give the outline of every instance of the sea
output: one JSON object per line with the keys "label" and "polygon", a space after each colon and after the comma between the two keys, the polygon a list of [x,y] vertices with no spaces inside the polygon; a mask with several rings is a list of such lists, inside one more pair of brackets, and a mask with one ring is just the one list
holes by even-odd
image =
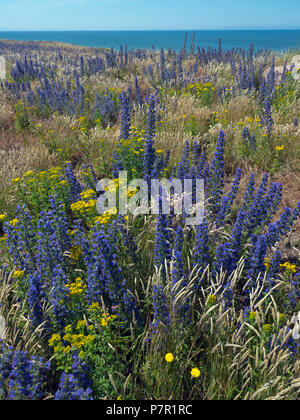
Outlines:
{"label": "sea", "polygon": [[219,39],[222,39],[222,45],[224,49],[241,48],[248,48],[250,44],[254,44],[255,49],[270,49],[276,51],[288,51],[286,50],[300,51],[300,29],[298,30],[208,30],[186,31],[0,31],[0,39],[10,40],[37,41],[52,41],[90,47],[98,47],[119,49],[121,45],[126,46],[130,49],[149,49],[154,47],[156,49],[166,49],[171,48],[177,51],[181,49],[185,43],[186,33],[187,37],[186,47],[189,48],[194,36],[194,43],[197,47],[204,48],[210,47],[214,48],[218,47]]}

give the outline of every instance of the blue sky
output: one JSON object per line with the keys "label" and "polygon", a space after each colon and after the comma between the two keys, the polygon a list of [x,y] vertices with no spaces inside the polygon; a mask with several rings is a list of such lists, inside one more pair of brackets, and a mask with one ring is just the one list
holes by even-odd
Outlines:
{"label": "blue sky", "polygon": [[228,29],[267,28],[300,28],[300,0],[294,0],[285,1],[281,0],[147,0],[0,0],[0,30],[135,30],[160,29],[164,30],[175,29],[181,30],[202,29]]}

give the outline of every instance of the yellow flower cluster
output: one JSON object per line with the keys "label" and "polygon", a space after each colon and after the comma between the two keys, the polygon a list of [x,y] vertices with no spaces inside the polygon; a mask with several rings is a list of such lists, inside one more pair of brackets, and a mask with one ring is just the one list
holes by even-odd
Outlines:
{"label": "yellow flower cluster", "polygon": [[94,218],[94,223],[97,224],[102,224],[106,225],[107,224],[112,220],[113,216],[117,215],[118,213],[118,212],[117,208],[113,208],[108,210],[102,215]]}
{"label": "yellow flower cluster", "polygon": [[271,264],[271,260],[269,258],[265,258],[264,264],[267,269],[269,269]]}
{"label": "yellow flower cluster", "polygon": [[128,152],[133,155],[139,155],[144,152],[144,138],[145,130],[140,130],[136,128],[137,127],[133,125],[131,128],[131,138],[129,139],[122,139],[120,140],[120,144],[124,150]]}
{"label": "yellow flower cluster", "polygon": [[19,270],[15,271],[12,277],[15,279],[18,279],[23,277],[25,272],[23,271],[17,271]]}
{"label": "yellow flower cluster", "polygon": [[211,304],[215,303],[215,302],[217,299],[218,298],[214,295],[210,295],[208,299],[208,303]]}
{"label": "yellow flower cluster", "polygon": [[76,212],[81,213],[81,214],[90,212],[90,211],[95,209],[97,201],[98,200],[92,199],[88,200],[90,201],[79,201],[75,203],[72,204],[71,207],[72,212]]}
{"label": "yellow flower cluster", "polygon": [[53,334],[51,338],[48,342],[49,346],[52,347],[57,343],[61,341],[61,335],[59,334]]}
{"label": "yellow flower cluster", "polygon": [[100,308],[100,306],[98,302],[94,302],[89,308],[89,310],[90,314],[94,317],[92,318],[95,319],[103,326],[101,327],[106,327],[109,323],[117,318],[117,316],[112,314],[102,312]]}
{"label": "yellow flower cluster", "polygon": [[118,317],[115,315],[111,315],[108,313],[103,313],[101,318],[100,320],[102,327],[106,327],[110,321],[112,321]]}
{"label": "yellow flower cluster", "polygon": [[15,218],[16,219],[11,220],[9,223],[10,226],[15,227],[16,227],[19,222],[19,220]]}
{"label": "yellow flower cluster", "polygon": [[287,271],[294,273],[296,273],[297,269],[296,270],[296,265],[294,265],[288,262],[284,263],[279,266]]}
{"label": "yellow flower cluster", "polygon": [[79,246],[75,246],[70,249],[70,258],[76,260],[74,261],[78,261],[80,257],[82,254],[82,248]]}
{"label": "yellow flower cluster", "polygon": [[90,190],[85,191],[80,194],[82,199],[85,200],[89,200],[87,199],[94,198],[96,196],[96,192],[92,189],[88,189]]}
{"label": "yellow flower cluster", "polygon": [[276,146],[276,151],[283,151],[285,148],[285,146],[283,145],[279,146]]}
{"label": "yellow flower cluster", "polygon": [[94,302],[94,303],[90,305],[89,310],[91,313],[98,312],[100,310],[100,306],[98,302]]}
{"label": "yellow flower cluster", "polygon": [[78,334],[71,334],[67,333],[63,338],[63,341],[69,343],[69,346],[66,346],[65,349],[71,350],[71,348],[81,349],[83,347],[91,343],[95,340],[95,336],[94,335],[90,335]]}
{"label": "yellow flower cluster", "polygon": [[202,95],[211,91],[215,91],[215,88],[211,82],[207,82],[209,83],[201,83],[191,84],[187,86],[186,92],[190,91],[191,92],[195,94],[198,97],[202,96]]}
{"label": "yellow flower cluster", "polygon": [[35,194],[38,192],[40,195],[44,193],[51,194],[57,190],[57,186],[61,185],[65,186],[69,184],[63,175],[63,171],[61,167],[53,167],[48,170],[37,173],[31,170],[24,173],[23,177],[14,179],[12,183],[18,183],[22,182],[28,189],[31,193]]}
{"label": "yellow flower cluster", "polygon": [[272,330],[272,326],[269,324],[265,324],[263,325],[263,329],[266,333],[270,333]]}
{"label": "yellow flower cluster", "polygon": [[66,285],[65,286],[66,290],[67,288],[69,292],[68,297],[77,296],[83,294],[87,287],[83,282],[81,278],[77,278],[74,283],[70,283]]}
{"label": "yellow flower cluster", "polygon": [[[54,347],[54,352],[57,353],[62,352],[68,354],[73,350],[77,350],[76,351],[85,347],[92,343],[96,339],[95,335],[90,335],[92,334],[85,335],[81,333],[79,334],[72,334],[72,327],[73,326],[69,325],[65,327],[65,334],[62,338],[60,334],[54,334],[48,342],[49,347]],[[78,321],[82,326],[86,325],[85,321]],[[81,352],[81,357],[85,355]]]}
{"label": "yellow flower cluster", "polygon": [[[286,270],[288,272],[296,273],[297,269],[296,265],[294,265],[289,262],[285,262],[284,264],[280,264],[280,266],[279,267]],[[270,268],[271,264],[271,260],[269,258],[265,258],[265,266],[268,270]]]}
{"label": "yellow flower cluster", "polygon": [[127,191],[127,197],[130,198],[134,196],[138,191],[138,189],[136,188],[128,188]]}

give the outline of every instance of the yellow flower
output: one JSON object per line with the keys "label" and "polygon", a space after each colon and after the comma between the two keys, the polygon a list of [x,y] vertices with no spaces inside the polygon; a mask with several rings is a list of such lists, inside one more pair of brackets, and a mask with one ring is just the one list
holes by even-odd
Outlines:
{"label": "yellow flower", "polygon": [[19,270],[15,271],[12,277],[15,279],[18,279],[23,277],[25,272],[23,271],[17,271]]}
{"label": "yellow flower", "polygon": [[67,325],[64,330],[65,330],[66,333],[70,333],[72,330],[72,326],[71,325]]}
{"label": "yellow flower", "polygon": [[0,222],[4,221],[6,217],[6,215],[4,214],[0,214]]}
{"label": "yellow flower", "polygon": [[265,266],[268,270],[270,268],[271,264],[271,260],[269,258],[265,258],[264,263]]}
{"label": "yellow flower", "polygon": [[276,146],[276,151],[283,151],[285,148],[285,146],[283,145],[279,146]]}
{"label": "yellow flower", "polygon": [[3,235],[5,236],[0,237],[0,243],[3,242],[5,242],[7,239],[7,235]]}
{"label": "yellow flower", "polygon": [[96,302],[92,304],[89,308],[89,310],[93,312],[99,310],[100,308],[100,306],[98,302]]}
{"label": "yellow flower", "polygon": [[52,347],[54,346],[54,344],[61,341],[61,337],[60,334],[54,334],[48,342],[49,346]]}
{"label": "yellow flower", "polygon": [[80,321],[78,321],[76,329],[79,329],[86,326],[86,321],[84,320]]}
{"label": "yellow flower", "polygon": [[19,178],[15,178],[14,180],[13,178],[13,183],[17,183],[21,181],[21,179]]}
{"label": "yellow flower", "polygon": [[70,251],[70,258],[76,260],[74,261],[78,261],[80,257],[82,254],[82,248],[78,246],[71,248]]}
{"label": "yellow flower", "polygon": [[82,199],[88,199],[95,196],[96,194],[96,192],[92,189],[85,191],[80,194]]}
{"label": "yellow flower", "polygon": [[286,269],[286,271],[294,273],[296,273],[297,269],[296,270],[296,265],[294,265],[288,262],[285,263],[280,265],[281,268]]}
{"label": "yellow flower", "polygon": [[77,278],[74,283],[69,284],[65,285],[65,289],[66,287],[69,291],[68,297],[77,296],[83,294],[87,287],[88,286],[84,285],[81,278]]}
{"label": "yellow flower", "polygon": [[165,359],[167,363],[172,363],[174,361],[174,357],[172,353],[168,353],[165,355]]}
{"label": "yellow flower", "polygon": [[281,313],[279,315],[279,320],[281,321],[285,319],[285,314]]}
{"label": "yellow flower", "polygon": [[267,333],[271,332],[272,328],[273,327],[269,324],[264,324],[263,326],[263,330]]}
{"label": "yellow flower", "polygon": [[108,324],[107,320],[104,318],[102,318],[101,321],[102,327],[106,327]]}
{"label": "yellow flower", "polygon": [[208,299],[208,303],[213,304],[217,299],[218,298],[214,295],[210,295]]}
{"label": "yellow flower", "polygon": [[11,220],[9,224],[13,227],[15,227],[19,222],[19,220],[18,219],[15,219]]}
{"label": "yellow flower", "polygon": [[200,377],[201,373],[201,371],[197,368],[193,368],[191,371],[191,375],[193,378],[197,378]]}

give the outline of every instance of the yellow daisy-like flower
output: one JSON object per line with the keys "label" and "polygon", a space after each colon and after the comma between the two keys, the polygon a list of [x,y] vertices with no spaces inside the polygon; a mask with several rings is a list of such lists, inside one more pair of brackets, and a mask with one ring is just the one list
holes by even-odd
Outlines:
{"label": "yellow daisy-like flower", "polygon": [[172,363],[174,361],[174,357],[172,353],[168,353],[165,355],[165,359],[167,363]]}
{"label": "yellow daisy-like flower", "polygon": [[13,227],[15,227],[19,222],[19,220],[18,219],[15,219],[11,220],[9,224]]}
{"label": "yellow daisy-like flower", "polygon": [[201,373],[201,371],[197,368],[193,368],[191,371],[191,375],[193,378],[197,378],[200,377]]}
{"label": "yellow daisy-like flower", "polygon": [[6,217],[6,215],[4,214],[0,214],[0,222],[4,221]]}
{"label": "yellow daisy-like flower", "polygon": [[277,146],[276,149],[276,151],[282,151],[286,148],[285,147],[284,145],[280,145],[282,146]]}

